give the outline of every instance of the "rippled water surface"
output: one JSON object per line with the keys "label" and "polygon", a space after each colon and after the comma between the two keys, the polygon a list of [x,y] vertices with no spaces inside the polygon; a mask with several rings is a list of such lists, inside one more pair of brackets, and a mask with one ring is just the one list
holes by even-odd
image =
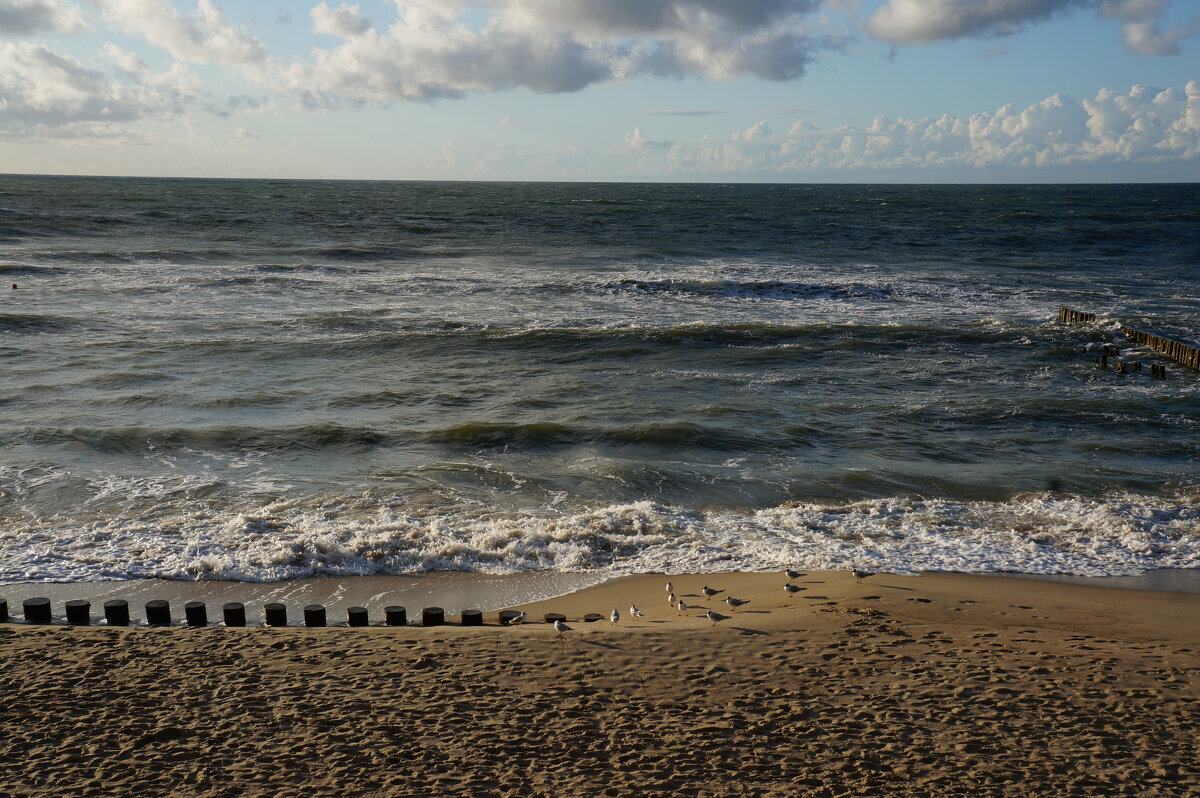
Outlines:
{"label": "rippled water surface", "polygon": [[[0,277],[17,284],[0,308],[0,579],[190,578],[279,579],[312,575],[450,570],[648,570],[658,568],[875,567],[1106,573],[1200,565],[1200,382],[1172,364],[1167,382],[1098,370],[1093,360],[1120,320],[1195,342],[1200,335],[1200,193],[1197,186],[780,186],[299,182],[0,177]],[[1058,325],[1059,304],[1102,314],[1098,325]],[[1158,356],[1129,347],[1125,355],[1156,363]]]}

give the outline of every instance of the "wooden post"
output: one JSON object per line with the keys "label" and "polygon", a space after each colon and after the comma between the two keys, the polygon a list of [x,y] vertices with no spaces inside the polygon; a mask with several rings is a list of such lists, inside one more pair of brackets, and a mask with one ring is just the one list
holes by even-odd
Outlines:
{"label": "wooden post", "polygon": [[369,617],[367,608],[357,606],[348,608],[348,626],[353,627],[365,627],[369,626]]}
{"label": "wooden post", "polygon": [[50,599],[43,597],[33,597],[23,601],[23,610],[25,619],[28,623],[41,624],[47,624],[52,622],[51,604]]}
{"label": "wooden post", "polygon": [[558,613],[546,613],[544,616],[544,622],[548,624],[552,624],[559,620],[566,621],[566,616]]}
{"label": "wooden post", "polygon": [[275,627],[282,627],[287,625],[287,617],[286,606],[281,603],[267,603],[264,608],[265,620],[267,625]]}
{"label": "wooden post", "polygon": [[422,625],[427,627],[432,626],[438,626],[444,624],[444,609],[440,607],[427,607],[422,610]]}
{"label": "wooden post", "polygon": [[304,611],[303,609],[305,625],[309,627],[325,627],[327,623],[325,606],[315,604],[305,606]]}
{"label": "wooden post", "polygon": [[1116,372],[1118,374],[1127,374],[1127,365],[1125,361],[1120,361],[1117,363]]}
{"label": "wooden post", "polygon": [[483,615],[482,611],[475,609],[469,609],[463,611],[461,615],[461,626],[483,626]]}
{"label": "wooden post", "polygon": [[499,623],[503,626],[507,626],[522,613],[517,610],[505,610],[498,613]]}
{"label": "wooden post", "polygon": [[8,603],[6,599],[0,599],[0,622],[3,622],[9,620],[8,607]]}
{"label": "wooden post", "polygon": [[389,626],[407,626],[406,608],[402,606],[394,605],[385,608],[385,623]]}
{"label": "wooden post", "polygon": [[127,601],[118,599],[114,599],[105,602],[103,606],[106,623],[111,626],[128,626],[130,622],[129,606]]}
{"label": "wooden post", "polygon": [[223,605],[223,622],[226,627],[246,627],[246,616],[244,604],[239,602],[230,602]]}
{"label": "wooden post", "polygon": [[593,623],[604,619],[604,616],[598,613],[589,613],[584,615],[582,620],[589,623]]}
{"label": "wooden post", "polygon": [[207,627],[207,614],[205,602],[200,601],[191,601],[184,604],[186,623],[191,627]]}
{"label": "wooden post", "polygon": [[165,600],[150,600],[145,605],[145,611],[147,623],[152,626],[171,626],[171,619],[169,603]]}
{"label": "wooden post", "polygon": [[70,600],[65,603],[65,611],[67,622],[72,625],[76,625],[85,626],[90,625],[90,602],[83,600]]}

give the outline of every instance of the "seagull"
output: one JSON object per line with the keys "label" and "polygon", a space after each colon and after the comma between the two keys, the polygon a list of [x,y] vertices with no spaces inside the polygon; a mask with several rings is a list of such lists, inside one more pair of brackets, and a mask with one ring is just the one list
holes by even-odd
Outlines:
{"label": "seagull", "polygon": [[519,614],[510,619],[508,625],[521,625],[527,617],[527,613],[522,610]]}
{"label": "seagull", "polygon": [[725,620],[729,618],[729,616],[725,616],[713,611],[708,611],[704,616],[713,622],[714,627],[718,621]]}
{"label": "seagull", "polygon": [[557,633],[561,636],[562,633],[566,631],[571,631],[572,627],[568,626],[565,622],[557,618],[554,623],[554,627]]}
{"label": "seagull", "polygon": [[784,589],[789,595],[789,597],[805,589],[801,587],[789,583],[784,585]]}
{"label": "seagull", "polygon": [[673,592],[668,594],[668,604],[672,606],[676,605],[677,599],[676,595]]}
{"label": "seagull", "polygon": [[749,600],[741,600],[731,596],[724,599],[728,606],[734,611],[740,606],[749,603]]}
{"label": "seagull", "polygon": [[852,572],[857,583],[862,581],[862,580],[875,575],[875,572],[869,572],[857,569],[852,569]]}
{"label": "seagull", "polygon": [[681,599],[678,603],[678,614],[687,615],[688,609],[688,605],[683,601]]}
{"label": "seagull", "polygon": [[666,592],[671,593],[673,593],[673,583],[669,581],[666,585]]}
{"label": "seagull", "polygon": [[787,577],[788,577],[789,581],[797,579],[805,575],[803,573],[792,569],[786,569],[784,572]]}
{"label": "seagull", "polygon": [[620,619],[620,615],[617,609],[614,608],[610,615],[610,622],[615,625]]}
{"label": "seagull", "polygon": [[705,586],[702,588],[702,592],[706,598],[711,598],[720,593],[725,591],[721,590],[715,589]]}
{"label": "seagull", "polygon": [[630,615],[635,618],[644,617],[644,613],[634,605],[631,604],[630,609]]}

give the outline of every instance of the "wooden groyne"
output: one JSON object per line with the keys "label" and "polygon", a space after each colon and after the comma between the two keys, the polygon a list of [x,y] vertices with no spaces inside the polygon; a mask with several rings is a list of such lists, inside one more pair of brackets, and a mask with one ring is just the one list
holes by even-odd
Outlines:
{"label": "wooden groyne", "polygon": [[[1119,329],[1121,333],[1138,344],[1149,347],[1179,363],[1192,369],[1200,370],[1200,348],[1187,344],[1147,331],[1120,324]],[[1087,313],[1060,306],[1057,319],[1062,323],[1094,323],[1097,318],[1095,314]],[[1115,347],[1109,348],[1107,344],[1099,362],[1102,366],[1107,367],[1107,356],[1119,354]],[[1165,378],[1165,367],[1152,365],[1152,377]],[[1141,371],[1140,362],[1134,370]],[[1124,374],[1125,368],[1119,369]]]}
{"label": "wooden groyne", "polygon": [[1165,355],[1190,368],[1200,370],[1200,348],[1162,337],[1151,332],[1140,330],[1122,325],[1120,329],[1123,334],[1138,343],[1149,347]]}
{"label": "wooden groyne", "polygon": [[1065,307],[1060,307],[1058,318],[1059,322],[1068,323],[1088,323],[1096,321],[1096,315],[1073,310]]}

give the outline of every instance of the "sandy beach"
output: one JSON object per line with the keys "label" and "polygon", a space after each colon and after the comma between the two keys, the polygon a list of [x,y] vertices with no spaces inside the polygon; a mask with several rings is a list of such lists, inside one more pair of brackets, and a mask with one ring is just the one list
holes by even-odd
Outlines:
{"label": "sandy beach", "polygon": [[[17,796],[123,795],[270,796],[779,796],[1076,795],[1183,796],[1199,794],[1200,595],[1123,590],[984,576],[879,574],[860,583],[845,573],[810,572],[794,582],[804,589],[789,597],[783,575],[753,573],[630,577],[523,607],[532,621],[519,628],[501,628],[490,611],[485,628],[130,628],[0,625],[0,794]],[[667,580],[692,608],[685,617],[666,605]],[[560,635],[540,620],[545,612],[563,613],[572,629]],[[701,615],[709,608],[729,617],[715,626]],[[721,599],[730,595],[750,602],[734,612]],[[705,584],[724,591],[709,601],[699,595]],[[623,617],[615,626],[606,619],[614,607]],[[628,617],[633,602],[646,617]],[[583,622],[592,611],[606,620]]]}

